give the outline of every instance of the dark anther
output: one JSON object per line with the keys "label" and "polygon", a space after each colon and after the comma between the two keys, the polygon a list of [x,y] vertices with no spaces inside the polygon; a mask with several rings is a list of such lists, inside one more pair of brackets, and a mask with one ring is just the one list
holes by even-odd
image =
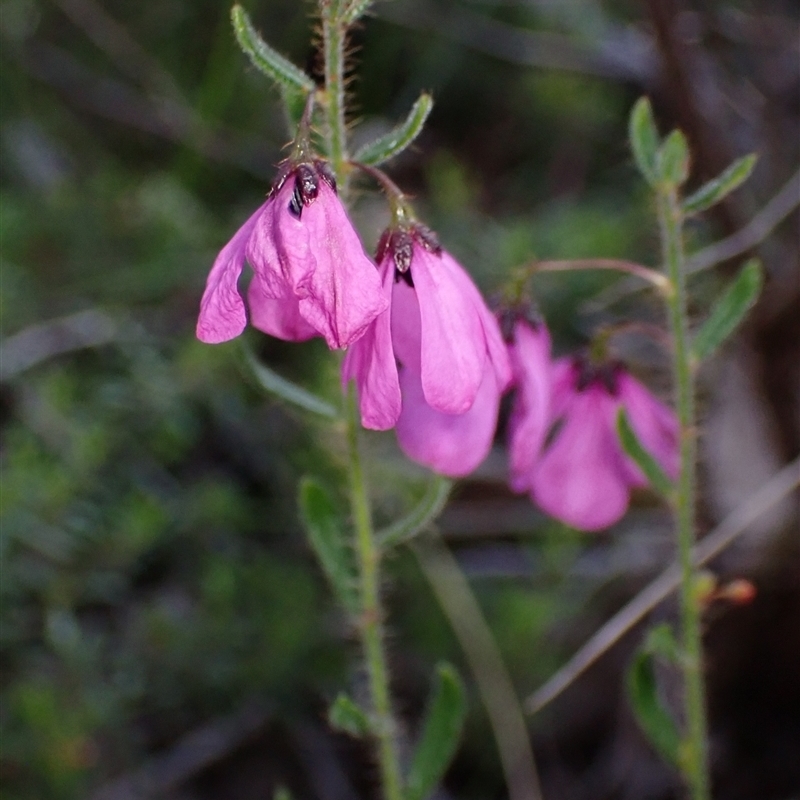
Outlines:
{"label": "dark anther", "polygon": [[407,273],[411,265],[413,254],[413,240],[407,231],[399,230],[392,235],[391,242],[391,250],[396,269],[400,273]]}
{"label": "dark anther", "polygon": [[296,189],[299,189],[301,201],[304,205],[308,205],[317,197],[318,191],[318,178],[317,174],[312,166],[308,164],[301,164],[297,166],[296,172],[295,183]]}
{"label": "dark anther", "polygon": [[303,206],[303,201],[299,185],[296,182],[288,207],[289,212],[299,220],[301,218]]}

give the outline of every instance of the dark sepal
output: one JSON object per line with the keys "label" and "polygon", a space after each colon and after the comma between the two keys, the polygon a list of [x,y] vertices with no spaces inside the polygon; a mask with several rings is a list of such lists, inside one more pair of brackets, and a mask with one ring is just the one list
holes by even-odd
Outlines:
{"label": "dark sepal", "polygon": [[437,236],[430,228],[419,223],[414,223],[412,227],[411,231],[415,240],[419,242],[425,249],[437,255],[441,255],[442,249]]}

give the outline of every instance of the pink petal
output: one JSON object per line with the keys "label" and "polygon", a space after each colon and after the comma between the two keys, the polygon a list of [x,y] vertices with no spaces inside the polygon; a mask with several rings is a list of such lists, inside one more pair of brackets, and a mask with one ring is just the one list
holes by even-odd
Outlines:
{"label": "pink petal", "polygon": [[[419,305],[415,289],[409,286],[405,280],[395,280],[392,288],[391,311],[391,329],[394,353],[401,364],[417,373],[421,372],[421,326]],[[393,259],[389,258],[382,262],[382,269],[388,269],[393,275],[394,269]]]}
{"label": "pink petal", "polygon": [[251,324],[258,329],[272,336],[289,341],[305,341],[317,335],[317,331],[307,323],[300,313],[298,301],[288,289],[282,296],[277,297],[265,287],[264,281],[256,274],[251,281],[248,291],[248,302],[250,310]]}
{"label": "pink petal", "polygon": [[578,367],[574,359],[570,357],[563,357],[554,361],[551,366],[551,415],[554,420],[563,415],[566,407],[573,399],[578,376]]}
{"label": "pink petal", "polygon": [[205,290],[202,297],[196,331],[197,338],[206,343],[221,343],[241,334],[246,324],[246,316],[244,303],[238,290],[238,280],[244,264],[246,244],[268,204],[264,204],[252,214],[220,252],[213,265],[208,277]]}
{"label": "pink petal", "polygon": [[[677,417],[671,409],[659,400],[641,383],[626,372],[621,372],[618,377],[618,397],[628,415],[633,429],[643,446],[656,460],[670,478],[676,479],[679,471],[679,427]],[[631,480],[637,485],[647,485],[647,480],[632,460],[626,457],[626,463],[631,473]]]}
{"label": "pink petal", "polygon": [[464,271],[450,255],[443,251],[440,256],[432,253],[415,243],[411,269],[417,299],[419,304],[421,331],[421,380],[425,398],[432,408],[447,414],[464,414],[472,405],[482,381],[487,352],[482,323],[470,296],[464,290]]}
{"label": "pink petal", "polygon": [[499,388],[504,392],[510,385],[513,378],[508,348],[503,338],[497,319],[489,309],[480,291],[467,272],[454,261],[452,262],[456,269],[452,272],[459,284],[464,295],[470,299],[479,318],[482,326],[489,358],[494,367]]}
{"label": "pink petal", "polygon": [[283,275],[287,279],[299,301],[300,311],[304,318],[322,334],[331,348],[343,348],[358,339],[374,319],[388,307],[389,299],[384,295],[376,266],[367,256],[343,206],[333,190],[324,180],[320,180],[318,194],[315,200],[303,208],[299,219],[287,209],[294,185],[289,179],[276,197],[276,241]]}
{"label": "pink petal", "polygon": [[541,459],[534,475],[532,497],[537,504],[550,515],[578,529],[590,531],[603,529],[617,522],[625,513],[629,500],[629,484],[620,457],[613,424],[618,403],[601,387],[591,387],[575,395],[567,410],[563,427]]}
{"label": "pink petal", "polygon": [[[355,380],[358,389],[362,423],[364,427],[377,430],[386,430],[394,427],[401,412],[401,395],[396,362],[392,345],[391,322],[393,307],[378,316],[367,329],[363,336],[348,348],[342,368],[342,379],[345,387],[350,380]],[[387,297],[391,297],[394,278],[393,265],[384,263],[381,268],[383,272],[383,289]]]}
{"label": "pink petal", "polygon": [[435,410],[426,402],[420,377],[414,370],[404,368],[399,371],[403,400],[402,411],[396,425],[397,436],[400,447],[408,457],[443,475],[456,478],[469,474],[485,459],[491,447],[496,427],[500,396],[493,370],[487,369],[471,408],[463,414],[451,415]]}
{"label": "pink petal", "polygon": [[530,490],[534,471],[551,419],[551,370],[550,355],[551,345],[549,333],[544,326],[532,327],[523,320],[515,324],[513,343],[508,347],[517,390],[509,424],[510,483],[512,490],[519,492]]}

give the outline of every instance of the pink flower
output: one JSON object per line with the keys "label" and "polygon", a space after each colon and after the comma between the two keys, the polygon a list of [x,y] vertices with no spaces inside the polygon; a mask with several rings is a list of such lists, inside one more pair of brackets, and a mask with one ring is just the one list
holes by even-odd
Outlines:
{"label": "pink flower", "polygon": [[[616,427],[618,410],[623,407],[638,438],[671,478],[676,478],[678,470],[678,423],[673,412],[656,398],[619,363],[597,367],[579,359],[560,359],[551,366],[548,388],[540,373],[545,345],[544,334],[537,343],[518,325],[515,335],[516,357],[512,358],[519,390],[512,415],[511,438],[511,487],[517,491],[529,491],[535,503],[550,515],[576,528],[589,531],[603,529],[617,522],[627,510],[631,488],[646,485],[647,481],[635,463],[626,455],[618,438]],[[547,425],[542,426],[543,405],[548,407]],[[530,403],[531,396],[537,397],[538,405]]]}
{"label": "pink flower", "polygon": [[391,300],[391,308],[377,318],[364,337],[349,349],[343,367],[343,382],[357,381],[363,426],[383,430],[396,426],[399,445],[409,457],[442,474],[458,478],[474,470],[488,454],[495,432],[500,396],[511,380],[509,358],[496,321],[486,306],[478,290],[463,268],[440,247],[433,234],[419,224],[386,232],[379,245],[378,258],[384,291]]}
{"label": "pink flower", "polygon": [[197,325],[197,337],[204,342],[217,343],[239,336],[246,324],[245,305],[236,285],[246,259],[255,272],[248,291],[252,325],[283,340],[302,341],[321,334],[331,348],[343,348],[358,339],[373,321],[388,305],[375,265],[365,253],[358,237],[336,193],[335,182],[324,162],[285,164],[267,200],[244,224],[219,254],[209,274]]}

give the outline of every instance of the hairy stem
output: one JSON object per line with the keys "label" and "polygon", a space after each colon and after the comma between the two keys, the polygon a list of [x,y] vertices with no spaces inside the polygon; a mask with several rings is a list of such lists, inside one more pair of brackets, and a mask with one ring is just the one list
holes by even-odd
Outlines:
{"label": "hairy stem", "polygon": [[339,3],[334,0],[321,0],[322,20],[327,128],[327,136],[331,165],[340,185],[343,186],[346,173],[347,151],[345,117],[345,43],[347,26],[339,14]]}
{"label": "hairy stem", "polygon": [[[355,528],[355,549],[359,570],[361,603],[359,629],[370,693],[373,731],[376,740],[384,800],[402,800],[403,790],[396,744],[396,727],[392,713],[387,664],[382,631],[383,615],[380,600],[380,551],[376,542],[369,500],[361,462],[359,446],[360,419],[355,394],[351,389],[346,400],[347,410],[346,420],[349,463],[349,480],[351,511]],[[336,0],[321,0],[326,104],[327,138],[330,161],[340,187],[344,192],[347,167],[344,93],[344,45],[347,26],[341,14],[341,3]]]}
{"label": "hairy stem", "polygon": [[673,342],[673,365],[677,410],[680,428],[680,468],[675,507],[679,562],[681,572],[680,599],[686,727],[684,771],[690,788],[692,800],[710,800],[707,745],[707,725],[703,677],[700,609],[694,589],[695,572],[692,557],[692,551],[695,539],[696,443],[696,428],[693,379],[690,361],[687,297],[682,232],[682,213],[677,190],[671,186],[661,186],[658,196],[658,211],[664,263],[674,289],[666,298]]}
{"label": "hairy stem", "polygon": [[355,394],[351,389],[347,399],[348,409],[347,423],[351,506],[356,533],[355,547],[360,571],[361,615],[359,626],[372,704],[373,728],[378,745],[378,753],[385,800],[402,800],[402,788],[395,741],[395,729],[388,684],[388,673],[383,641],[379,575],[380,553],[375,540],[370,507],[361,464],[358,439],[360,426]]}

